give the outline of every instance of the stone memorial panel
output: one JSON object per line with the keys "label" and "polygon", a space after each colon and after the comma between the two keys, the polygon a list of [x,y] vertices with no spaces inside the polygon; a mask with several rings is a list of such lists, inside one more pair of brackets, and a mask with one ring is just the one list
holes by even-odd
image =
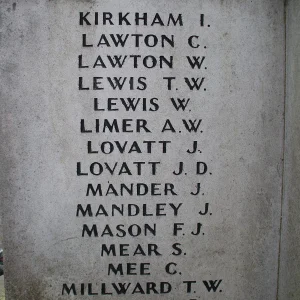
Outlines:
{"label": "stone memorial panel", "polygon": [[284,32],[284,2],[279,0],[191,0],[187,1],[73,0],[29,0],[17,1],[1,0],[1,49],[2,145],[1,180],[4,212],[5,274],[8,300],[107,299],[127,299],[226,300],[255,299],[276,300],[277,291],[283,169],[285,37]]}

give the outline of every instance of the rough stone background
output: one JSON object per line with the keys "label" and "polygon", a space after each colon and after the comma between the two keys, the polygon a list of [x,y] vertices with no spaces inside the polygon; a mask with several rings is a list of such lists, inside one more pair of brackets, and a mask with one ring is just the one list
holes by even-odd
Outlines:
{"label": "rough stone background", "polygon": [[[4,213],[6,284],[8,300],[40,300],[65,299],[60,296],[62,282],[93,282],[110,281],[103,273],[105,261],[101,261],[96,240],[81,240],[78,228],[84,222],[73,217],[75,204],[82,201],[82,190],[78,192],[78,186],[85,186],[73,175],[76,162],[83,159],[85,140],[79,135],[78,122],[81,117],[90,115],[89,93],[83,96],[76,90],[77,78],[81,74],[77,68],[77,57],[80,52],[80,35],[83,29],[78,26],[78,11],[179,12],[195,20],[198,12],[204,12],[212,21],[212,32],[203,36],[211,48],[207,56],[211,58],[208,74],[210,85],[206,103],[199,94],[200,105],[194,104],[192,116],[202,115],[206,123],[204,143],[206,150],[202,160],[210,161],[215,175],[204,182],[209,196],[205,199],[214,206],[214,216],[206,221],[208,228],[207,237],[201,242],[182,239],[189,252],[188,259],[180,262],[185,279],[223,278],[224,293],[212,295],[200,293],[201,299],[251,300],[256,299],[274,300],[277,296],[282,188],[282,170],[284,123],[284,75],[285,57],[284,2],[279,0],[148,1],[91,1],[1,0],[0,20],[1,40],[1,119],[2,125],[1,142],[1,187]],[[165,274],[158,270],[154,274],[155,281],[168,280],[175,282],[181,278],[166,278]],[[161,85],[154,71],[149,73],[150,80],[160,91]],[[191,21],[181,34],[193,32],[194,28]],[[186,54],[186,48],[175,49],[174,55]],[[170,157],[176,161],[181,155],[179,148]],[[157,238],[165,241],[165,247],[172,243],[162,235]],[[153,122],[164,115],[157,114],[148,118]],[[182,299],[182,295],[172,295],[164,299]],[[146,28],[144,32],[159,33],[158,29]],[[103,31],[93,27],[95,38]],[[171,95],[162,91],[159,97],[163,99]],[[190,138],[186,136],[180,141],[185,146]],[[113,27],[109,32],[119,32],[124,29]],[[136,28],[130,27],[125,31],[134,33]],[[164,257],[156,260],[158,265],[164,261]],[[136,76],[141,71],[133,71],[131,76]],[[163,220],[162,225],[168,226],[168,220]],[[186,74],[184,67],[178,74]],[[154,95],[150,90],[145,96]],[[190,203],[188,212],[194,207]],[[185,220],[196,216],[185,216]],[[87,296],[79,299],[91,299]],[[90,53],[97,53],[97,48]],[[122,299],[133,299],[129,296]]]}
{"label": "rough stone background", "polygon": [[300,206],[300,186],[299,182],[300,170],[300,137],[299,133],[300,127],[300,120],[299,116],[300,112],[300,63],[299,59],[300,47],[300,27],[299,23],[300,15],[300,2],[296,0],[288,0],[286,4],[286,91],[285,126],[285,139],[284,188],[283,215],[281,240],[280,263],[279,299],[283,300],[286,299],[295,300],[300,298],[300,224],[299,220]]}
{"label": "rough stone background", "polygon": [[[4,280],[4,276],[1,276],[0,279],[0,300],[4,300],[5,298]],[[2,217],[2,209],[0,209],[0,248],[3,249],[3,234]]]}

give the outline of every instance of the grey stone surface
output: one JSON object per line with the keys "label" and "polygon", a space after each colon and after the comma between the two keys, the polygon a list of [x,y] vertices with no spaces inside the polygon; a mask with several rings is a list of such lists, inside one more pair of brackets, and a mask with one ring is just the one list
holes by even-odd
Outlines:
{"label": "grey stone surface", "polygon": [[4,280],[4,276],[1,276],[0,279],[0,298],[1,300],[5,300],[5,295]]}
{"label": "grey stone surface", "polygon": [[286,41],[286,56],[287,60],[286,65],[286,97],[285,126],[286,130],[285,137],[284,190],[284,195],[282,219],[282,228],[280,262],[279,299],[282,300],[288,299],[295,300],[300,298],[300,224],[299,220],[300,206],[300,186],[299,182],[300,170],[300,137],[299,133],[300,125],[300,121],[299,117],[300,111],[300,104],[299,100],[300,92],[300,27],[299,23],[300,13],[300,1],[287,1],[286,12]]}
{"label": "grey stone surface", "polygon": [[[5,295],[4,280],[4,275],[0,276],[0,300],[4,300],[5,299]],[[0,213],[0,248],[3,249],[3,234],[2,217],[2,208],[1,206]],[[3,270],[3,266],[0,266],[1,270],[2,272]]]}
{"label": "grey stone surface", "polygon": [[[1,0],[1,96],[2,102],[1,185],[4,211],[6,286],[8,300],[92,299],[89,295],[61,296],[63,283],[93,283],[94,291],[100,292],[100,283],[167,281],[172,284],[173,291],[167,295],[94,296],[95,299],[159,299],[254,299],[275,300],[277,292],[282,183],[284,88],[284,13],[283,0],[181,1],[107,1],[41,1],[27,0],[17,1]],[[186,24],[181,28],[155,26],[138,28],[134,26],[78,26],[79,11],[119,12],[178,13],[183,15]],[[178,216],[122,218],[76,218],[76,207],[78,203],[102,204],[108,207],[113,203],[146,203],[153,207],[155,203],[184,203]],[[78,69],[77,60],[79,53],[90,57],[113,54],[135,54],[174,55],[176,66],[175,70],[135,69],[129,66],[123,69]],[[174,182],[179,196],[146,197],[142,199],[121,197],[85,197],[88,182],[98,183],[107,181],[117,184],[123,182]],[[81,34],[86,33],[95,41],[100,34],[123,33],[163,34],[175,34],[177,47],[170,49],[138,47],[81,49]],[[132,155],[86,155],[86,142],[91,139],[96,143],[106,140],[171,140],[173,146],[166,156],[160,153]],[[124,176],[76,177],[76,163],[80,161],[85,166],[95,161],[109,162],[160,161],[162,165],[157,176]],[[91,120],[105,118],[146,118],[154,132],[148,135],[128,134],[79,134],[79,121],[83,118]],[[81,238],[82,223],[114,226],[118,224],[147,223],[157,223],[158,231],[156,237],[96,238]],[[93,76],[127,76],[144,76],[148,78],[149,89],[143,92],[126,89],[121,92],[106,88],[100,93],[93,91],[78,91],[78,76],[89,79]],[[132,113],[122,111],[101,113],[92,111],[92,99],[97,96],[105,99],[109,97],[159,97],[160,110],[154,113],[137,111]],[[183,82],[178,85],[178,91],[167,91],[162,76],[199,76],[199,71],[188,68],[185,59],[186,55],[206,55],[208,68],[205,74],[207,91],[189,92]],[[105,243],[125,243],[131,245],[153,243],[158,244],[162,257],[100,257],[101,245]],[[108,263],[151,262],[151,276],[106,276]],[[203,118],[203,134],[161,134],[161,129],[167,117],[180,129],[182,118]],[[191,97],[190,112],[176,112],[170,102],[169,97]],[[212,175],[196,177],[192,172],[196,160],[206,162]],[[191,49],[185,43],[187,35],[200,35],[201,46],[207,45],[207,50]],[[206,291],[202,280],[222,280],[221,287],[216,293]],[[202,155],[187,155],[186,150],[195,139],[201,142]],[[184,222],[186,236],[172,237],[173,222]],[[180,161],[185,161],[189,176],[174,176],[172,172]],[[180,242],[187,256],[171,256],[171,244]],[[168,275],[164,269],[166,263],[174,261],[182,274]],[[185,294],[182,282],[186,280],[196,280],[195,293]],[[190,233],[197,222],[203,223],[204,236],[194,237]],[[203,187],[204,196],[194,197],[189,193],[199,181]],[[212,27],[206,29],[199,27],[199,16],[203,12]],[[204,208],[204,203],[210,203],[212,216],[199,216],[199,210]]]}

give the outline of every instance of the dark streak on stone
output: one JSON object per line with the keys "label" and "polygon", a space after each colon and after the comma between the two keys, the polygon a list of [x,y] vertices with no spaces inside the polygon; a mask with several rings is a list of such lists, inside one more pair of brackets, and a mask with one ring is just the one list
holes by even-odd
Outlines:
{"label": "dark streak on stone", "polygon": [[21,289],[17,287],[14,285],[8,284],[10,292],[12,299],[21,300],[51,300],[45,295],[46,287],[45,283],[40,280],[40,279],[32,277],[31,280],[26,282],[26,287],[25,289]]}
{"label": "dark streak on stone", "polygon": [[[96,4],[96,1],[98,0],[76,0],[76,3],[87,3]],[[56,1],[54,0],[49,0],[49,2]],[[71,0],[73,1],[75,0]]]}

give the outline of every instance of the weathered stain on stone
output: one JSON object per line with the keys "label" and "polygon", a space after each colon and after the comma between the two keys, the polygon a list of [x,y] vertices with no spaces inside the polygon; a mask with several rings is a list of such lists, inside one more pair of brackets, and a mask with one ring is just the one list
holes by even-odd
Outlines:
{"label": "weathered stain on stone", "polygon": [[26,279],[26,283],[24,282],[20,286],[19,282],[18,284],[13,284],[10,282],[6,283],[6,287],[8,291],[7,295],[9,299],[18,300],[50,300],[50,299],[45,293],[47,289],[47,288],[44,282],[40,279],[32,275],[27,277],[31,279]]}
{"label": "weathered stain on stone", "polygon": [[[81,3],[87,3],[96,4],[97,0],[76,0],[76,4]],[[54,2],[57,0],[47,0],[50,2]],[[74,0],[70,0],[68,1],[74,2]]]}

